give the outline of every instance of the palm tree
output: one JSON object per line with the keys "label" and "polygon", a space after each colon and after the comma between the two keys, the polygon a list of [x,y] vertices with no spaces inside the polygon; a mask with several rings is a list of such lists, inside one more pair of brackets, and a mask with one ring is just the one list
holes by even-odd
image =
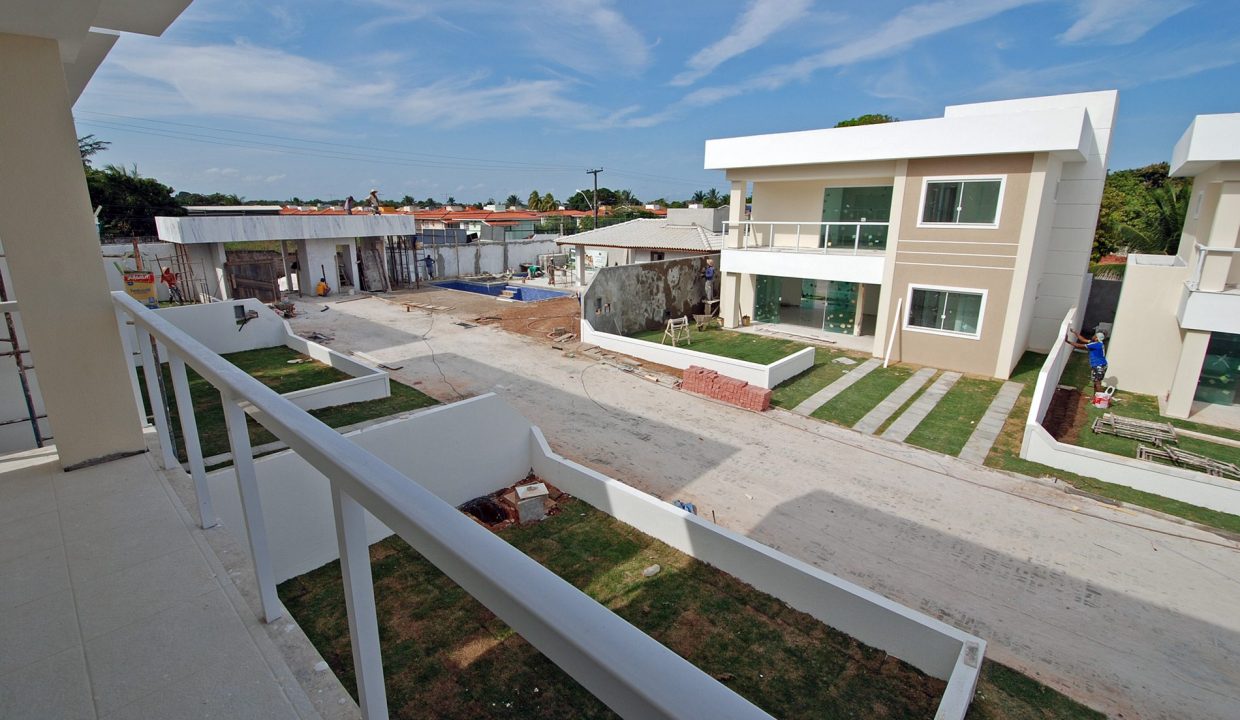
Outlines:
{"label": "palm tree", "polygon": [[1156,254],[1172,254],[1176,252],[1182,232],[1190,194],[1177,184],[1169,183],[1146,191],[1152,203],[1152,212],[1145,217],[1141,228],[1133,224],[1120,223],[1115,226],[1115,232],[1127,246],[1130,252]]}
{"label": "palm tree", "polygon": [[552,193],[549,192],[544,194],[541,200],[541,210],[549,211],[557,209],[558,204]]}
{"label": "palm tree", "polygon": [[706,193],[700,190],[694,192],[690,199],[690,203],[700,204],[704,204],[706,197]]}
{"label": "palm tree", "polygon": [[542,209],[542,198],[540,194],[537,190],[532,190],[526,203],[528,209],[537,211]]}
{"label": "palm tree", "polygon": [[521,202],[519,197],[515,194],[511,194],[505,201],[505,207],[511,207],[515,208],[521,206]]}
{"label": "palm tree", "polygon": [[702,202],[706,207],[713,208],[719,207],[723,201],[723,197],[717,189],[711,188],[706,192]]}

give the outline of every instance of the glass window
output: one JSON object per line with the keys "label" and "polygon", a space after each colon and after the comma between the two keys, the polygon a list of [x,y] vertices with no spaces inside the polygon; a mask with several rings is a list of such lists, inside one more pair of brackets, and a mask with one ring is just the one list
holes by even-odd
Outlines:
{"label": "glass window", "polygon": [[822,219],[823,223],[850,223],[846,225],[827,225],[820,232],[819,247],[853,249],[859,247],[863,249],[885,249],[892,198],[892,186],[872,186],[868,187],[827,187],[824,192]]}
{"label": "glass window", "polygon": [[916,327],[975,336],[979,334],[983,293],[921,288],[912,288],[907,325],[911,327]]}
{"label": "glass window", "polygon": [[1212,332],[1209,341],[1204,361],[1201,369],[1194,399],[1200,402],[1229,405],[1235,405],[1240,397],[1240,335],[1218,332]]}
{"label": "glass window", "polygon": [[926,183],[925,197],[921,223],[964,224],[993,224],[997,222],[1002,181],[998,179],[989,180],[930,181]]}

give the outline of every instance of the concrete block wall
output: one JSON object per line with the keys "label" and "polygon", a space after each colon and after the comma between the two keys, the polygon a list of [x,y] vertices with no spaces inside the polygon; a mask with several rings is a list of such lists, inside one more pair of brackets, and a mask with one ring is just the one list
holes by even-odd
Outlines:
{"label": "concrete block wall", "polygon": [[599,269],[586,292],[583,304],[584,315],[596,330],[617,335],[627,335],[639,331],[662,328],[667,318],[685,316],[701,311],[705,288],[702,273],[707,258],[713,259],[717,268],[721,265],[719,255],[714,254],[685,259],[658,261]]}
{"label": "concrete block wall", "polygon": [[769,409],[772,390],[758,387],[743,381],[721,375],[715,371],[691,365],[683,374],[682,389],[704,395],[745,409],[761,412]]}

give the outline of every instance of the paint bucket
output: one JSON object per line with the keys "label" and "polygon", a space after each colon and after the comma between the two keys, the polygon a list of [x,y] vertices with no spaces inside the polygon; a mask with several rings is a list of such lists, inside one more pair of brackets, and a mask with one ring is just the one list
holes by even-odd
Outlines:
{"label": "paint bucket", "polygon": [[1093,404],[1096,408],[1105,409],[1109,408],[1111,404],[1112,398],[1116,390],[1115,387],[1108,387],[1103,391],[1094,393]]}

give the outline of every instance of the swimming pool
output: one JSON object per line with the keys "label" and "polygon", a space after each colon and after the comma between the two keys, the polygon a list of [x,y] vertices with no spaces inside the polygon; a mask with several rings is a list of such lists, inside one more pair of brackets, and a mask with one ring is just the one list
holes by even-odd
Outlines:
{"label": "swimming pool", "polygon": [[439,287],[460,291],[493,296],[498,298],[506,291],[512,291],[511,299],[520,302],[536,302],[563,297],[575,297],[574,293],[546,288],[523,285],[515,285],[504,282],[472,282],[457,280],[450,280],[433,283]]}

